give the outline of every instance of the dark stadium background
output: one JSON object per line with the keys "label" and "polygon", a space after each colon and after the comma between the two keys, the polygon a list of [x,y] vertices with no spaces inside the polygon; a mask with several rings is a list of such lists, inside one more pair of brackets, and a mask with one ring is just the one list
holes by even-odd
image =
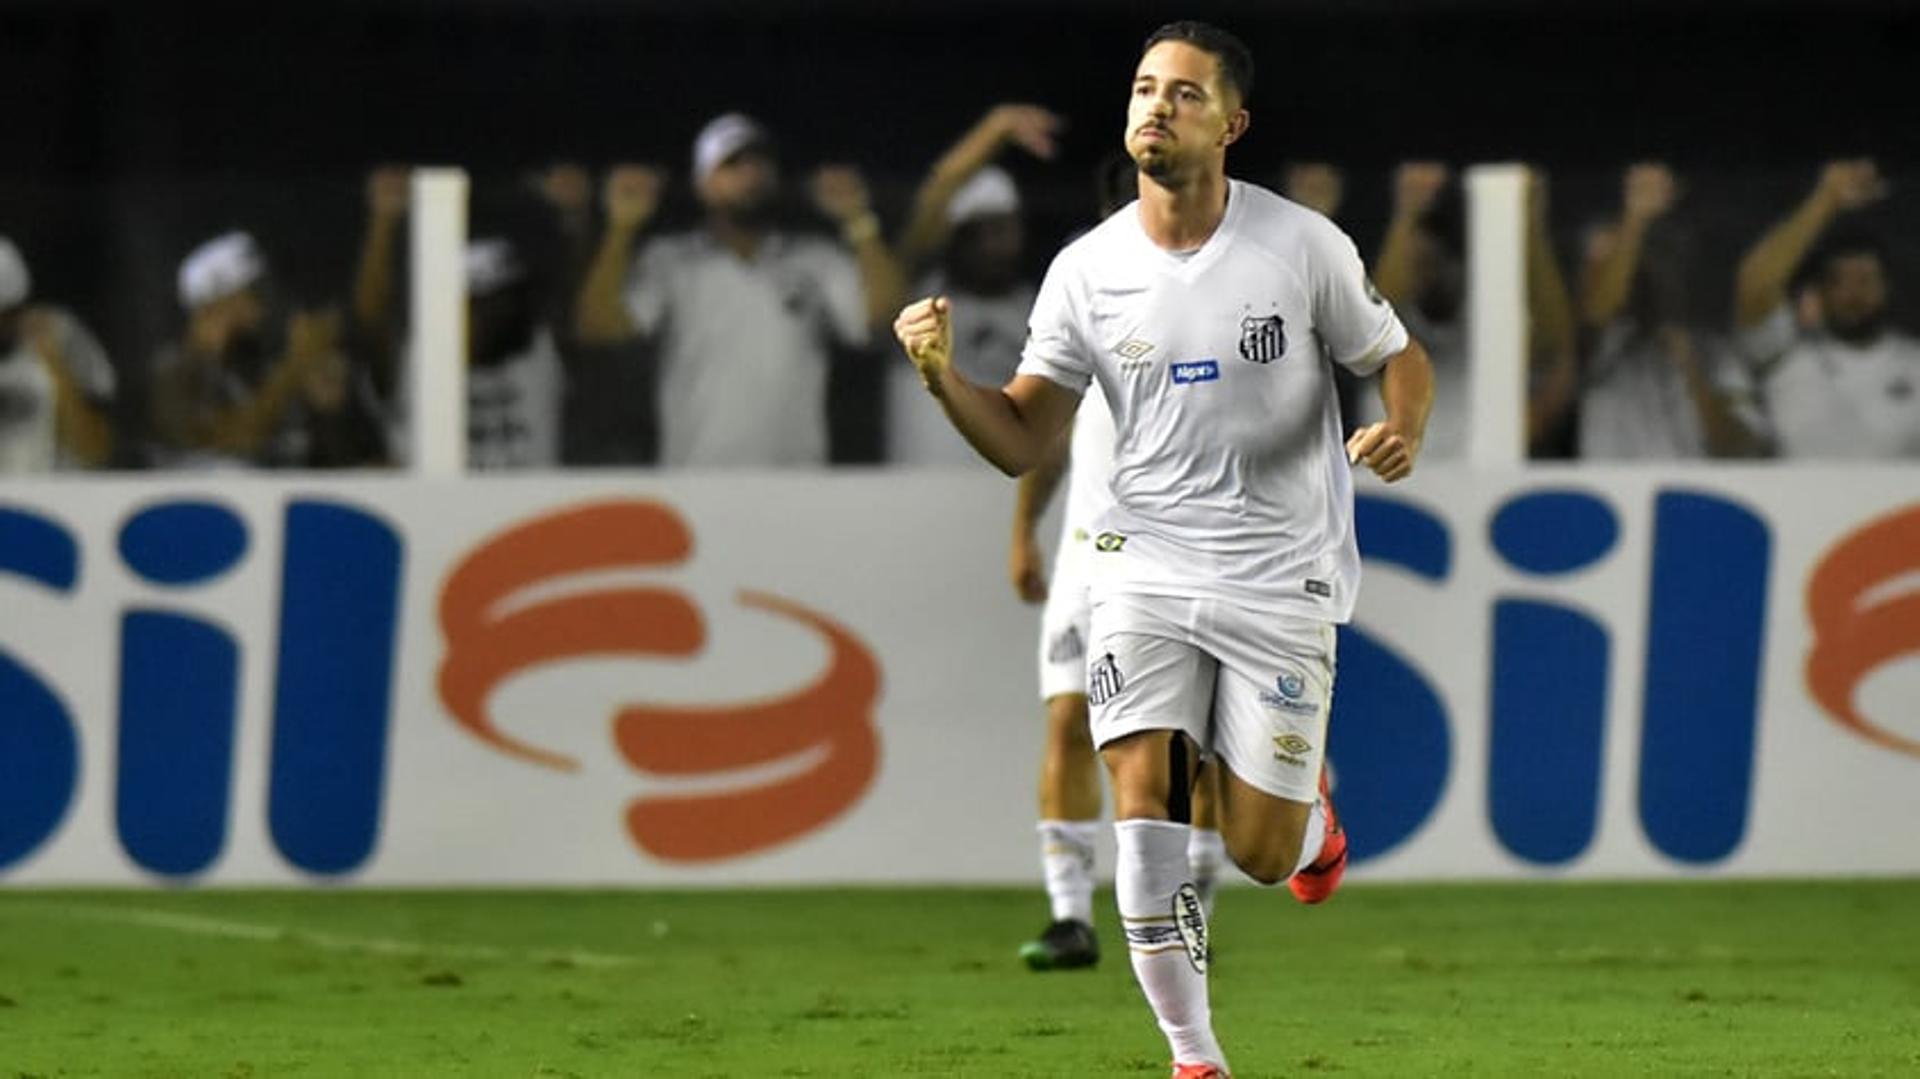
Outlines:
{"label": "dark stadium background", "polygon": [[[690,137],[712,115],[736,107],[763,117],[780,137],[791,174],[820,161],[849,160],[866,167],[888,223],[897,223],[914,183],[938,153],[993,102],[1036,101],[1066,114],[1074,124],[1054,165],[1010,154],[1032,210],[1034,269],[1089,215],[1092,164],[1116,143],[1125,82],[1141,36],[1162,20],[1191,16],[1214,19],[1248,37],[1261,64],[1253,134],[1234,157],[1235,174],[1270,181],[1285,160],[1330,160],[1349,171],[1343,223],[1370,252],[1386,215],[1390,166],[1407,158],[1534,161],[1552,172],[1557,239],[1569,257],[1581,226],[1617,203],[1619,169],[1637,159],[1669,160],[1689,185],[1681,211],[1698,231],[1691,301],[1703,322],[1723,322],[1737,253],[1808,190],[1822,159],[1874,155],[1899,188],[1916,167],[1914,59],[1920,56],[1920,5],[1883,0],[1559,0],[1276,0],[1264,3],[1115,3],[1080,0],[925,2],[725,0],[358,0],[257,4],[7,0],[0,7],[0,228],[29,250],[42,294],[67,302],[98,327],[115,357],[142,355],[176,328],[172,271],[186,249],[215,230],[244,224],[263,237],[290,300],[330,296],[343,290],[362,221],[361,176],[380,162],[462,164],[476,176],[475,229],[527,216],[511,181],[517,172],[562,160],[659,162],[684,181]],[[1871,212],[1892,244],[1895,283],[1920,281],[1920,199],[1894,197]],[[1915,325],[1920,289],[1895,290],[1896,321]],[[677,186],[664,221],[687,220],[692,200]],[[850,386],[836,394],[856,414],[869,387]]]}

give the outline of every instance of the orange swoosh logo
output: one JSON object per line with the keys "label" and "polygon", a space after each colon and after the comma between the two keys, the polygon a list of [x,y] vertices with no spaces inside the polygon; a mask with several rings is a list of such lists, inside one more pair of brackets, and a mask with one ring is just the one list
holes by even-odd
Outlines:
{"label": "orange swoosh logo", "polygon": [[[789,694],[763,700],[699,706],[629,705],[614,717],[614,745],[638,771],[670,777],[722,777],[749,767],[806,763],[802,771],[713,793],[640,797],[628,807],[627,830],[640,848],[669,861],[707,861],[736,857],[796,839],[828,823],[859,801],[878,773],[879,745],[873,717],[881,679],[874,654],[845,628],[816,612],[775,596],[743,591],[740,602],[804,625],[827,639],[829,666],[815,681]],[[502,733],[487,710],[488,696],[505,679],[546,662],[588,655],[693,656],[705,645],[705,628],[698,611],[685,596],[672,590],[625,586],[501,608],[520,591],[553,578],[599,570],[670,565],[688,558],[693,537],[677,514],[657,503],[622,501],[582,506],[519,525],[487,542],[451,573],[441,596],[440,619],[448,648],[439,673],[440,698],[458,723],[493,748],[528,762],[565,771],[578,768],[573,759]]]}
{"label": "orange swoosh logo", "polygon": [[1807,607],[1815,638],[1806,662],[1806,677],[1812,697],[1840,724],[1883,746],[1920,757],[1920,742],[1879,727],[1857,709],[1853,699],[1857,685],[1882,664],[1920,651],[1920,592],[1894,596],[1865,605],[1866,593],[1879,584],[1920,570],[1920,505],[1883,518],[1848,537],[1829,551],[1808,581]]}

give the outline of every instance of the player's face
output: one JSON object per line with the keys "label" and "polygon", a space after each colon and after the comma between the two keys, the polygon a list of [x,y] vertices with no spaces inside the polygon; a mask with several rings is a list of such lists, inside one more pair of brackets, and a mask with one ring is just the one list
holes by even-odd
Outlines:
{"label": "player's face", "polygon": [[1182,41],[1162,41],[1147,52],[1137,65],[1128,112],[1125,146],[1142,172],[1155,179],[1171,180],[1201,168],[1210,161],[1223,159],[1225,147],[1235,141],[1246,128],[1248,116],[1235,94],[1222,83],[1218,59],[1210,53]]}
{"label": "player's face", "polygon": [[1829,330],[1844,340],[1868,340],[1876,336],[1884,318],[1888,289],[1883,266],[1878,256],[1866,253],[1836,256],[1829,262],[1821,279],[1819,292],[1823,314]]}

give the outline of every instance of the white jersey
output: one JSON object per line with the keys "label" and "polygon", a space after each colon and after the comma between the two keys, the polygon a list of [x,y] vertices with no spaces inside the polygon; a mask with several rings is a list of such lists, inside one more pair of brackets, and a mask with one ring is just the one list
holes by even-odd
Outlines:
{"label": "white jersey", "polygon": [[1826,334],[1800,333],[1784,305],[1765,320],[1741,334],[1741,344],[1750,359],[1766,368],[1764,394],[1768,419],[1779,456],[1791,458],[1888,459],[1920,457],[1920,341],[1890,330],[1865,346],[1852,345]]}
{"label": "white jersey", "polygon": [[1113,413],[1116,439],[1110,486],[1114,502],[1096,523],[1095,593],[1211,598],[1326,621],[1346,621],[1351,614],[1361,566],[1352,529],[1352,477],[1345,457],[1331,362],[1368,376],[1407,344],[1407,330],[1369,282],[1354,244],[1326,218],[1259,187],[1231,180],[1224,219],[1202,248],[1184,256],[1161,250],[1146,236],[1133,203],[1063,250],[1050,268],[1035,307],[1020,370],[1080,393],[1097,380]]}
{"label": "white jersey", "polygon": [[1090,383],[1076,413],[1069,451],[1068,490],[1060,550],[1067,551],[1069,541],[1085,540],[1091,535],[1096,522],[1112,503],[1109,481],[1113,466],[1115,439],[1114,420],[1097,383]]}
{"label": "white jersey", "polygon": [[640,333],[660,341],[660,463],[677,467],[799,467],[826,464],[828,457],[826,401],[831,344],[865,347],[868,333],[863,283],[853,257],[839,245],[817,237],[777,234],[767,237],[750,261],[739,257],[705,230],[653,240],[638,255],[626,298],[629,314]]}

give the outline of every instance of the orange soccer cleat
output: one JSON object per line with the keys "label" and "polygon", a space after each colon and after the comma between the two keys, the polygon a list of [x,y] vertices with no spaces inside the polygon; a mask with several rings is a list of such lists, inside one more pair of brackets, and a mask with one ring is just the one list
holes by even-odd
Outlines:
{"label": "orange soccer cleat", "polygon": [[1320,854],[1312,863],[1296,872],[1288,881],[1289,888],[1300,902],[1311,905],[1323,902],[1338,888],[1348,861],[1348,843],[1332,800],[1326,772],[1323,767],[1319,784],[1320,795],[1319,804],[1326,818],[1326,830]]}

